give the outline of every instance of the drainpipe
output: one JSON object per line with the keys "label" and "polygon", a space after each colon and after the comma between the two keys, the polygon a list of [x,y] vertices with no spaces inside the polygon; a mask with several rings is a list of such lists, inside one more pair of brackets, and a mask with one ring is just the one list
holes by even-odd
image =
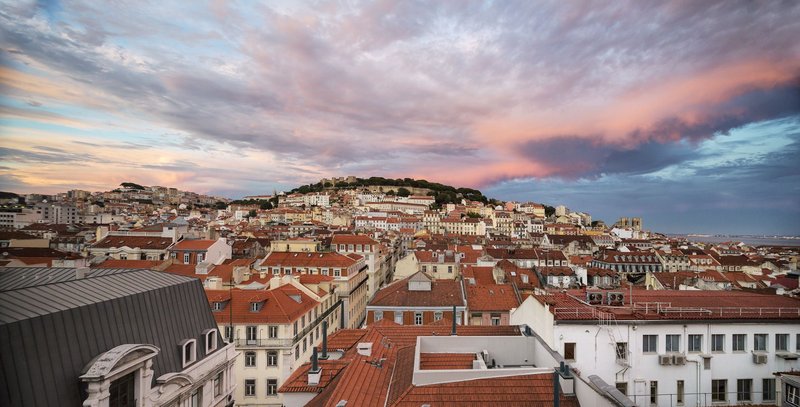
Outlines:
{"label": "drainpipe", "polygon": [[456,328],[457,330],[456,323],[456,307],[454,304],[453,308],[452,323],[451,335],[454,336],[458,335],[457,334]]}
{"label": "drainpipe", "polygon": [[[700,388],[700,362],[696,360],[691,360],[687,359],[687,361],[695,364],[696,366],[696,392],[695,390],[696,396],[696,406],[701,406],[700,399],[701,395]],[[684,398],[685,396],[685,389],[684,391]]]}

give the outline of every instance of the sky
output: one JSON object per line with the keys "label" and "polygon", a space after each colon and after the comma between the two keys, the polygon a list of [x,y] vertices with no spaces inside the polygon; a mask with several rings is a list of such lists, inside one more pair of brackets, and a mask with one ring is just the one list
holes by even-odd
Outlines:
{"label": "sky", "polygon": [[642,216],[645,228],[671,233],[800,234],[800,2],[702,1],[434,1],[143,1],[129,2],[0,0],[0,191],[54,193],[71,189],[108,190],[123,182],[168,186],[234,198],[283,190],[331,176],[410,177],[479,189],[493,198],[560,204],[612,223],[620,216]]}

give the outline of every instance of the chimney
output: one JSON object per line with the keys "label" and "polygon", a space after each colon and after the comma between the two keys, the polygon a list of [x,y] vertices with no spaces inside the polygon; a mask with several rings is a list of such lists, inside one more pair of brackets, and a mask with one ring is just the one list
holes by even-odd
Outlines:
{"label": "chimney", "polygon": [[77,267],[76,270],[75,279],[78,280],[85,278],[88,272],[88,267]]}
{"label": "chimney", "polygon": [[452,325],[451,334],[452,336],[456,336],[457,335],[456,314],[456,307],[454,304],[453,308],[452,321]]}
{"label": "chimney", "polygon": [[318,385],[320,380],[321,374],[321,369],[318,364],[318,354],[317,347],[314,347],[313,350],[311,360],[312,365],[309,371],[308,376],[308,384],[312,386]]}
{"label": "chimney", "polygon": [[327,336],[328,324],[327,320],[323,320],[322,323],[322,355],[318,358],[321,360],[327,360],[329,356],[328,357],[327,348]]}

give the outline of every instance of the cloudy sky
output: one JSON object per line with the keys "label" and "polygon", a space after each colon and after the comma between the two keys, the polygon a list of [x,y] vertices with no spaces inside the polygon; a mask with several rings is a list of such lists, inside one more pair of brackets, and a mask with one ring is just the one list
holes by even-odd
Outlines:
{"label": "cloudy sky", "polygon": [[172,186],[233,197],[284,189],[336,175],[411,177],[478,188],[491,197],[561,204],[611,222],[620,216],[642,216],[647,227],[666,232],[755,233],[800,234],[800,2],[685,1],[671,2],[391,1],[269,1],[141,1],[129,2],[0,0],[0,190],[19,192],[58,192],[73,188],[105,191],[124,181]]}

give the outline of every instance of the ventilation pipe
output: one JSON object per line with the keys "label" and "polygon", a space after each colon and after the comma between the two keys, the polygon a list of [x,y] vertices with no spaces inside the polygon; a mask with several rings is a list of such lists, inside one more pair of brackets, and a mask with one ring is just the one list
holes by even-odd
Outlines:
{"label": "ventilation pipe", "polygon": [[453,308],[452,321],[452,325],[451,334],[452,336],[456,336],[457,334],[457,330],[456,332],[457,327],[456,322],[456,307],[454,304]]}
{"label": "ventilation pipe", "polygon": [[328,359],[327,346],[327,335],[328,325],[327,320],[323,320],[322,323],[322,353],[320,357],[319,358],[320,360],[324,360]]}

